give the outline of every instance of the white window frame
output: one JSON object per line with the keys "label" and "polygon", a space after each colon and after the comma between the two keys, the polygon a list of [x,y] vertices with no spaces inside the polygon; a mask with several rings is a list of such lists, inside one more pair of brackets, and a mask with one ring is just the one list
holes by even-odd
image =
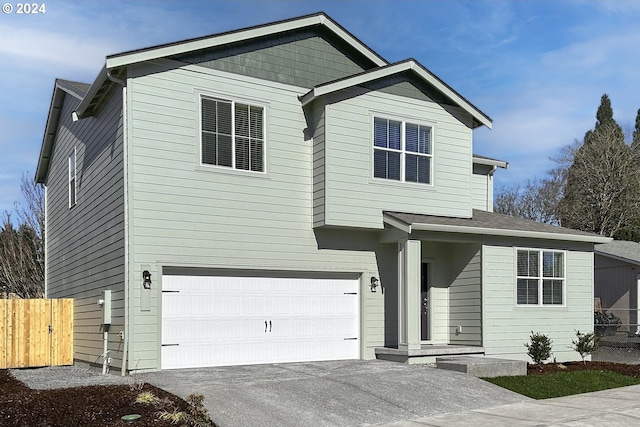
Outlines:
{"label": "white window frame", "polygon": [[[211,168],[226,171],[236,171],[242,173],[263,174],[267,174],[267,107],[265,104],[237,98],[200,93],[198,95],[198,136],[199,145],[198,154],[198,165],[205,168]],[[232,123],[231,130],[232,151],[231,154],[232,166],[217,165],[203,162],[203,140],[202,136],[203,132],[203,99],[226,102],[231,104],[231,119]],[[262,109],[262,141],[263,145],[262,162],[262,171],[256,171],[249,169],[236,168],[236,151],[235,108],[236,104],[240,104]]]}
{"label": "white window frame", "polygon": [[[372,129],[371,134],[371,174],[373,179],[388,182],[393,182],[432,186],[434,185],[434,153],[435,149],[434,136],[435,125],[432,123],[427,123],[409,118],[402,118],[381,114],[373,114],[371,122]],[[395,149],[379,147],[375,147],[375,123],[376,119],[400,122],[400,149]],[[400,154],[400,180],[389,178],[375,177],[375,154],[376,150],[388,152],[395,152]],[[429,132],[430,154],[425,154],[406,150],[406,127],[408,124],[429,128]],[[415,155],[428,158],[430,162],[429,175],[429,182],[411,181],[406,180],[406,155]]]}
{"label": "white window frame", "polygon": [[[567,251],[563,250],[544,249],[536,248],[526,248],[520,247],[514,249],[514,256],[515,260],[514,265],[515,287],[515,299],[517,307],[544,307],[548,308],[555,307],[566,307],[567,299],[566,287],[567,273],[566,264],[567,266]],[[538,252],[538,273],[536,276],[518,275],[518,255],[519,251]],[[537,304],[518,303],[518,279],[537,280]],[[562,304],[545,304],[543,296],[544,286],[544,280],[562,281]],[[544,253],[558,253],[562,254],[562,277],[544,276]]]}
{"label": "white window frame", "polygon": [[75,146],[72,153],[69,157],[68,164],[68,194],[69,208],[74,207],[77,203],[77,151]]}

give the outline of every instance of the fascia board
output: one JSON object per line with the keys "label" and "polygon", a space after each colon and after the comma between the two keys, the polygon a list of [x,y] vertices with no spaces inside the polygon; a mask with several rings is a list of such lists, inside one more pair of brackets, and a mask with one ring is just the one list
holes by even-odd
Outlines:
{"label": "fascia board", "polygon": [[55,135],[57,131],[59,119],[61,113],[64,96],[64,92],[57,84],[55,84],[49,111],[45,127],[45,131],[34,178],[36,183],[45,183],[47,178],[49,166]]}
{"label": "fascia board", "polygon": [[444,232],[481,235],[511,237],[526,238],[568,241],[594,243],[608,243],[612,241],[612,238],[597,236],[590,236],[563,234],[549,233],[532,231],[495,229],[487,228],[432,224],[423,224],[417,223],[410,226],[413,231],[423,231]]}
{"label": "fascia board", "polygon": [[394,218],[387,217],[386,215],[383,215],[383,222],[399,230],[408,234],[410,234],[412,229],[412,228],[411,224],[407,224]]}
{"label": "fascia board", "polygon": [[74,112],[78,118],[83,118],[84,114],[86,110],[101,87],[107,79],[107,68],[105,65],[101,70],[91,86],[90,87],[85,96]]}
{"label": "fascia board", "polygon": [[118,54],[107,57],[106,68],[122,67],[135,63],[142,62],[198,50],[204,49],[266,36],[316,25],[323,25],[335,33],[373,62],[379,66],[387,65],[386,62],[354,37],[324,15],[321,14],[254,28],[246,30],[241,30],[219,35],[214,35],[200,39],[172,44],[130,53]]}

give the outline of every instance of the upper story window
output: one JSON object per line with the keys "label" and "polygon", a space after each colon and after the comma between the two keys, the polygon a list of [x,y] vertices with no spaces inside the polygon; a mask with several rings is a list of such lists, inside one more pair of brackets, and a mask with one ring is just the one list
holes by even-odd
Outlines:
{"label": "upper story window", "polygon": [[264,108],[233,101],[202,97],[201,102],[201,133],[201,160],[203,164],[219,166],[242,170],[264,172],[264,155],[265,149],[264,126]]}
{"label": "upper story window", "polygon": [[69,167],[68,179],[69,199],[69,208],[70,208],[76,205],[76,190],[77,188],[76,183],[77,179],[76,158],[76,148],[74,148],[72,153],[69,157],[68,165]]}
{"label": "upper story window", "polygon": [[433,151],[432,142],[432,127],[390,119],[374,117],[374,139],[373,143],[374,157],[374,177],[400,181],[432,184],[432,174]]}
{"label": "upper story window", "polygon": [[565,253],[561,251],[547,251],[539,250],[517,249],[517,305],[563,305],[565,288]]}

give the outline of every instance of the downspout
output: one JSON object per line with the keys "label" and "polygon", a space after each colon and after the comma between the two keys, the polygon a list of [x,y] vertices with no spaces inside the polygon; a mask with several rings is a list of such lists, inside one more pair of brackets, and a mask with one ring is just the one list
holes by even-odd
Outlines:
{"label": "downspout", "polygon": [[124,304],[125,308],[124,313],[124,321],[123,330],[120,335],[123,342],[123,353],[121,367],[121,375],[126,376],[127,370],[129,333],[129,285],[128,274],[129,252],[128,247],[129,243],[128,234],[128,223],[129,225],[128,211],[127,170],[128,172],[127,139],[127,89],[126,82],[113,76],[110,68],[106,70],[107,79],[123,87],[122,88],[122,128],[123,150],[123,189],[124,229]]}
{"label": "downspout", "polygon": [[44,190],[44,206],[45,210],[44,221],[44,235],[42,236],[44,240],[44,296],[45,299],[49,297],[48,292],[48,281],[49,283],[48,274],[48,265],[49,267],[48,258],[48,211],[49,213],[48,205],[47,190],[47,186],[43,184]]}
{"label": "downspout", "polygon": [[493,188],[491,181],[495,171],[497,170],[497,166],[494,165],[490,171],[487,176],[487,191],[486,208],[487,212],[493,212],[493,190],[491,193],[491,197],[489,197],[489,190]]}

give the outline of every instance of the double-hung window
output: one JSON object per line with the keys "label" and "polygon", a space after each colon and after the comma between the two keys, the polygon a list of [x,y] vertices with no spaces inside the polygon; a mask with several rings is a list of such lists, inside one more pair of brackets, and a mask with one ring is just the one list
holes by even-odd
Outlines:
{"label": "double-hung window", "polygon": [[205,164],[258,172],[264,172],[265,165],[264,156],[265,148],[264,125],[264,108],[235,101],[201,97],[201,162]]}
{"label": "double-hung window", "polygon": [[374,117],[373,172],[375,178],[379,178],[400,181],[432,184],[432,166],[433,158],[432,135],[433,131],[432,127],[403,121]]}
{"label": "double-hung window", "polygon": [[70,208],[76,205],[76,188],[77,190],[76,182],[77,178],[76,163],[76,150],[74,147],[73,153],[69,156],[68,165],[68,178],[69,208]]}
{"label": "double-hung window", "polygon": [[565,253],[561,251],[553,251],[517,249],[517,305],[564,305],[565,273]]}

